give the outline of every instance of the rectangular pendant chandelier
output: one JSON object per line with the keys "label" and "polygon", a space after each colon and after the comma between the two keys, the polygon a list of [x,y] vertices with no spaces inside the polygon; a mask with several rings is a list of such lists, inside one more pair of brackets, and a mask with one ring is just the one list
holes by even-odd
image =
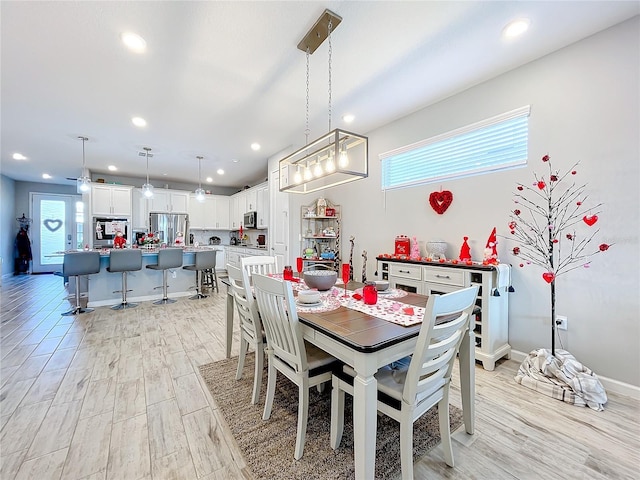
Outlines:
{"label": "rectangular pendant chandelier", "polygon": [[368,176],[368,137],[339,129],[335,129],[279,161],[280,191],[284,192],[305,194],[348,183]]}

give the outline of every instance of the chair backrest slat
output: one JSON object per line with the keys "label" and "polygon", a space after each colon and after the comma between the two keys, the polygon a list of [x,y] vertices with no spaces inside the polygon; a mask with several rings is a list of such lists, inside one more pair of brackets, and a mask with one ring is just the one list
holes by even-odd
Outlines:
{"label": "chair backrest slat", "polygon": [[262,327],[255,300],[247,281],[243,278],[246,274],[240,269],[232,265],[227,265],[227,271],[229,278],[230,285],[234,298],[234,302],[236,306],[240,321],[240,326],[242,330],[248,333],[254,338],[262,335]]}
{"label": "chair backrest slat", "polygon": [[250,256],[241,258],[241,265],[243,270],[247,271],[249,278],[255,274],[267,275],[276,273],[276,259],[272,256]]}
{"label": "chair backrest slat", "polygon": [[[449,381],[455,358],[463,338],[467,331],[478,291],[477,285],[442,295],[430,295],[427,304],[423,322],[411,362],[406,376],[403,394],[403,401],[412,404],[433,392]],[[436,325],[436,318],[446,316],[448,321]]]}
{"label": "chair backrest slat", "polygon": [[273,349],[274,354],[297,372],[301,372],[308,369],[306,353],[302,333],[299,325],[291,283],[259,274],[253,274],[253,283],[255,294],[266,335],[268,348]]}

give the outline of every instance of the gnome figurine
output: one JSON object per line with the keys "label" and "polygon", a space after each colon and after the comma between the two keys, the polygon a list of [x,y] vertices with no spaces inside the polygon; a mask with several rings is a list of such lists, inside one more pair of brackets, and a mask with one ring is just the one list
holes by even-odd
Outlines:
{"label": "gnome figurine", "polygon": [[465,262],[471,261],[472,259],[469,245],[467,242],[469,237],[465,236],[464,239],[463,244],[462,244],[459,256],[459,260]]}
{"label": "gnome figurine", "polygon": [[488,240],[484,252],[484,257],[483,264],[498,264],[498,259],[497,250],[496,248],[497,244],[496,227],[494,227]]}

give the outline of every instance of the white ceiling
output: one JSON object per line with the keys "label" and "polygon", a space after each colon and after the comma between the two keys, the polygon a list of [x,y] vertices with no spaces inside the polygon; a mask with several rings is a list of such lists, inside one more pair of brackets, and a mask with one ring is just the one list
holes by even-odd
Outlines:
{"label": "white ceiling", "polygon": [[[42,182],[41,173],[51,173],[53,183],[68,184],[81,173],[82,145],[77,136],[87,136],[86,164],[94,174],[107,174],[106,165],[116,165],[120,176],[145,177],[145,159],[137,155],[145,145],[152,148],[151,180],[198,184],[197,155],[203,155],[202,178],[212,175],[216,185],[237,187],[265,179],[268,157],[290,146],[298,148],[305,144],[305,54],[295,47],[326,7],[344,18],[332,37],[332,126],[364,134],[391,121],[556,50],[640,13],[638,1],[481,1],[375,1],[127,2],[0,2],[1,27],[1,80],[2,174],[17,180]],[[328,41],[310,57],[310,141],[328,131]],[[510,41],[501,40],[501,30],[511,19],[529,17],[532,26],[522,38]],[[147,41],[147,53],[138,55],[126,49],[118,38],[123,31],[135,31]],[[146,118],[147,128],[134,127],[130,120],[134,115]],[[341,117],[347,112],[357,116],[353,124],[346,126]],[[12,160],[15,151],[26,155],[27,161]],[[253,141],[263,146],[257,153],[249,148]],[[214,173],[219,167],[227,171],[223,177]]]}

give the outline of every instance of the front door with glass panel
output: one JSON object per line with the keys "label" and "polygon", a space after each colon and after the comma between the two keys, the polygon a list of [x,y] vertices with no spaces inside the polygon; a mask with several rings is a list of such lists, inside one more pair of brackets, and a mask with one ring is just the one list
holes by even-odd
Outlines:
{"label": "front door with glass panel", "polygon": [[78,248],[78,240],[82,244],[83,208],[81,196],[31,193],[31,217],[33,221],[29,234],[32,244],[32,253],[33,257],[32,268],[32,273],[43,273],[61,271],[63,256],[60,252]]}

